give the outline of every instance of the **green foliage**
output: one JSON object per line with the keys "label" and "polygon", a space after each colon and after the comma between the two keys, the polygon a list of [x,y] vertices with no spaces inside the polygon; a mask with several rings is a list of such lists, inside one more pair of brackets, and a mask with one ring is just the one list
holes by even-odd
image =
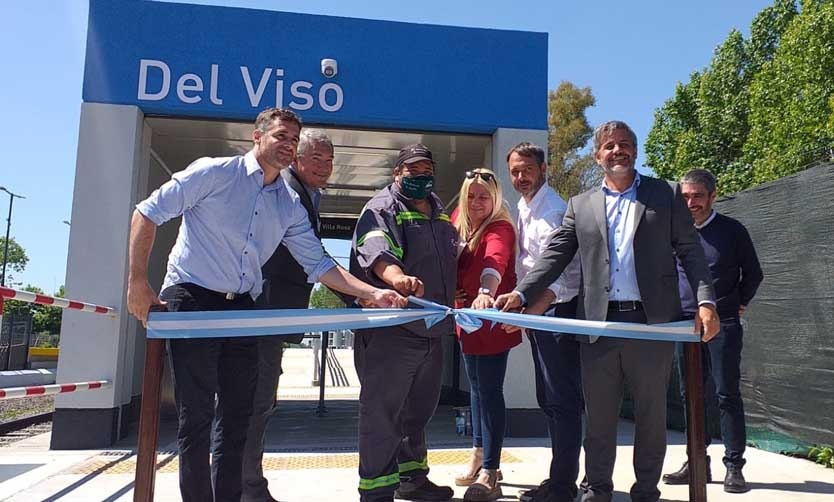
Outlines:
{"label": "green foliage", "polygon": [[759,72],[765,63],[773,59],[781,37],[788,25],[798,13],[795,0],[776,0],[773,5],[764,9],[756,15],[751,25],[750,38],[747,44],[747,52],[750,66],[747,72],[753,75]]}
{"label": "green foliage", "polygon": [[[48,306],[13,300],[9,300],[4,303],[3,315],[26,315],[31,314],[32,318],[32,329],[33,333],[54,334],[60,334],[62,310],[60,307]],[[39,294],[44,294],[43,290],[35,286],[28,285],[22,289],[28,292]],[[59,297],[64,297],[64,287],[62,286],[54,296]]]}
{"label": "green foliage", "polygon": [[[9,238],[8,256],[6,259],[6,271],[7,277],[5,281],[6,286],[9,287],[14,283],[13,273],[22,273],[24,270],[29,260],[22,246],[17,243],[13,237]],[[5,237],[0,237],[0,253],[4,253],[6,240]],[[0,278],[2,278],[2,265],[0,265]],[[0,254],[1,259],[3,254]]]}
{"label": "green foliage", "polygon": [[825,467],[834,469],[834,448],[830,447],[812,447],[808,454],[808,458]]}
{"label": "green foliage", "polygon": [[[749,39],[745,40],[738,30],[731,31],[725,41],[717,47],[710,63],[706,68],[692,74],[688,83],[677,85],[674,95],[655,112],[655,121],[646,141],[646,163],[659,177],[676,180],[693,167],[709,169],[718,177],[718,193],[731,193],[790,173],[808,163],[808,151],[823,146],[833,138],[834,122],[831,118],[832,96],[830,90],[834,70],[827,62],[834,57],[834,23],[826,12],[831,10],[833,2],[829,0],[804,1],[801,14],[794,0],[776,0],[752,20]],[[816,113],[808,114],[809,107],[815,107]],[[813,44],[812,51],[806,46],[809,39]],[[804,122],[790,118],[804,116]]]}
{"label": "green foliage", "polygon": [[821,157],[834,142],[834,126],[832,116],[834,97],[834,1],[803,1],[801,11],[788,26],[772,60],[764,64],[751,85],[750,97],[750,137],[744,148],[744,161],[752,166],[754,183],[763,183],[795,172]]}
{"label": "green foliage", "polygon": [[602,175],[593,158],[592,154],[584,150],[594,132],[585,115],[586,109],[596,104],[590,87],[580,88],[570,82],[563,80],[555,91],[550,91],[548,97],[548,183],[564,197],[568,198],[602,182]]}
{"label": "green foliage", "polygon": [[699,139],[700,127],[698,116],[698,96],[701,80],[701,73],[695,72],[690,76],[690,80],[687,84],[677,83],[674,97],[666,101],[662,107],[655,111],[655,122],[647,137],[645,146],[647,166],[651,167],[657,176],[667,179],[676,179],[694,165],[696,160],[701,156]]}
{"label": "green foliage", "polygon": [[698,121],[700,128],[699,140],[701,147],[698,160],[701,167],[708,169],[719,177],[724,167],[740,157],[747,134],[748,91],[749,80],[747,70],[749,65],[744,40],[740,32],[733,30],[723,44],[717,49],[709,67],[702,76],[698,93]]}
{"label": "green foliage", "polygon": [[310,308],[343,308],[346,306],[339,297],[326,287],[319,285],[313,289],[310,299]]}

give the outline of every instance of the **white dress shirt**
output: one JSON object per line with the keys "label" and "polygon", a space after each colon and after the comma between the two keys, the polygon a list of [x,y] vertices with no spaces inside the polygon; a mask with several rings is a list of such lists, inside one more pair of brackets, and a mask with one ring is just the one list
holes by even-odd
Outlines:
{"label": "white dress shirt", "polygon": [[[548,245],[554,233],[558,232],[563,220],[567,207],[566,202],[546,183],[537,192],[529,203],[523,198],[518,201],[518,218],[517,227],[518,231],[519,251],[516,262],[516,272],[520,282],[532,268]],[[547,288],[555,294],[554,303],[564,303],[570,301],[578,294],[581,275],[579,252],[558,279]]]}

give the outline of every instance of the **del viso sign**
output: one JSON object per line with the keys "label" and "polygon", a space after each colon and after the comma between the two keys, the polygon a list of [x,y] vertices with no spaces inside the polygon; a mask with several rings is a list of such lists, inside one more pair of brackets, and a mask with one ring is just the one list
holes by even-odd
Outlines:
{"label": "del viso sign", "polygon": [[287,107],[300,111],[310,110],[315,106],[326,112],[337,112],[343,107],[344,93],[340,85],[334,82],[327,82],[316,88],[312,82],[301,80],[285,82],[283,68],[264,67],[251,69],[247,66],[239,66],[235,71],[237,77],[230,81],[238,83],[230,88],[220,88],[220,64],[211,64],[207,74],[189,73],[174,75],[166,61],[151,59],[140,59],[139,64],[137,99],[141,101],[162,101],[171,96],[185,104],[196,104],[208,100],[212,105],[222,106],[224,98],[228,93],[238,93],[245,92],[251,107],[258,109],[274,106],[283,108]]}

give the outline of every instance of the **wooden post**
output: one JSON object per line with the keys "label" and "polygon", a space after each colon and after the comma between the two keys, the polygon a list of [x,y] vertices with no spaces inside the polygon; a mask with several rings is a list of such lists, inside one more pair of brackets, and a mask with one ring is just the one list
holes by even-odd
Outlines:
{"label": "wooden post", "polygon": [[165,340],[159,339],[147,339],[142,390],[142,394],[138,436],[138,448],[134,488],[134,502],[153,502],[160,414],[161,384],[164,366]]}
{"label": "wooden post", "polygon": [[684,366],[686,385],[687,446],[688,454],[688,464],[690,477],[689,484],[689,502],[706,502],[706,463],[704,397],[701,343],[685,343]]}

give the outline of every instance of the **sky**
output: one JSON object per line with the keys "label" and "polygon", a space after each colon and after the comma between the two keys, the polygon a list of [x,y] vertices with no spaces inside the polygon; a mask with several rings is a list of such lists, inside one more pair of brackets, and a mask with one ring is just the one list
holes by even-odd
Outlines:
{"label": "sky", "polygon": [[[591,125],[618,118],[633,126],[641,146],[653,122],[654,111],[673,94],[676,83],[708,64],[715,49],[734,27],[747,36],[753,16],[773,1],[759,0],[701,0],[697,2],[671,2],[667,0],[642,0],[635,2],[605,0],[581,1],[536,0],[494,1],[421,0],[417,2],[393,2],[389,0],[306,0],[300,3],[275,0],[188,1],[187,2],[395,21],[541,32],[549,33],[548,84],[554,90],[563,79],[593,90],[597,105],[586,112]],[[86,38],[88,5],[86,0],[54,0],[37,6],[29,0],[3,0],[0,4],[0,114],[0,146],[6,158],[0,165],[0,185],[27,198],[14,200],[10,235],[23,246],[30,260],[25,271],[14,279],[53,294],[65,280],[66,262],[71,213]],[[5,224],[10,197],[0,191],[0,214]],[[348,247],[343,243],[327,243],[334,256],[345,256]]]}

